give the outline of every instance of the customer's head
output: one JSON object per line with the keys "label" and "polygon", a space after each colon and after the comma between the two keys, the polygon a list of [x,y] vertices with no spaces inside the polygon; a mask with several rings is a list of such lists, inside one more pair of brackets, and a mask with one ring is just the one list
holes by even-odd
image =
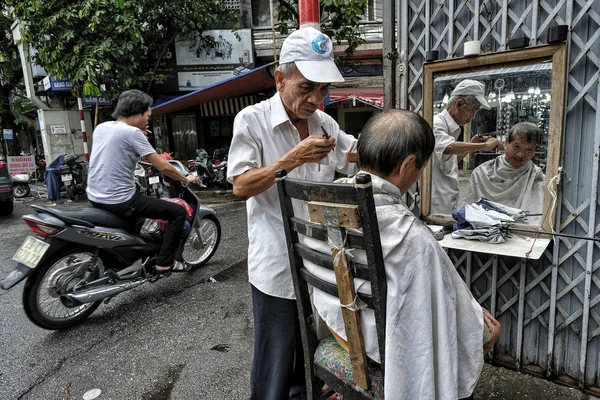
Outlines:
{"label": "customer's head", "polygon": [[291,120],[302,119],[307,119],[317,110],[318,106],[327,94],[330,83],[345,81],[334,62],[333,55],[333,45],[331,39],[326,35],[311,27],[305,27],[295,31],[287,37],[282,46],[280,54],[279,66],[275,72],[275,77],[278,91],[285,108]]}
{"label": "customer's head", "polygon": [[460,82],[453,90],[446,106],[448,112],[458,125],[462,126],[470,122],[475,118],[476,114],[480,108],[490,110],[491,108],[485,98],[485,85],[478,81],[466,79]]}
{"label": "customer's head", "polygon": [[422,172],[434,149],[435,141],[431,127],[422,117],[413,112],[405,110],[392,110],[376,115],[367,122],[360,135],[357,146],[359,167],[363,170],[386,179],[399,188],[401,192],[406,192],[420,177]]}
{"label": "customer's head", "polygon": [[113,113],[112,117],[118,120],[128,120],[125,122],[142,130],[147,129],[149,119],[151,114],[151,108],[153,101],[151,97],[145,93],[137,89],[133,89],[121,93],[117,101],[117,104]]}
{"label": "customer's head", "polygon": [[506,160],[513,168],[518,168],[524,165],[532,159],[535,154],[537,140],[542,136],[542,129],[530,122],[520,122],[522,123],[515,124],[509,131],[506,143]]}

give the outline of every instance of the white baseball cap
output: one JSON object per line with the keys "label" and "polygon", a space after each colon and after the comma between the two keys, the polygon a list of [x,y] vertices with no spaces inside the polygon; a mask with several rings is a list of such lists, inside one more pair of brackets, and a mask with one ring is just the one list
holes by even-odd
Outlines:
{"label": "white baseball cap", "polygon": [[332,41],[328,36],[311,27],[305,27],[295,31],[286,38],[281,48],[279,64],[294,62],[298,69],[306,79],[319,83],[325,83],[344,82],[344,79],[338,69],[334,62]]}
{"label": "white baseball cap", "polygon": [[467,79],[460,82],[451,93],[451,97],[454,96],[474,96],[478,101],[481,105],[481,107],[489,111],[491,108],[485,98],[485,85],[481,82]]}

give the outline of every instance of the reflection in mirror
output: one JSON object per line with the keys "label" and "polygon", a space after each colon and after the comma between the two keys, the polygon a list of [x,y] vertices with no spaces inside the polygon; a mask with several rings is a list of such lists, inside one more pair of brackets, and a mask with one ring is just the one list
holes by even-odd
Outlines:
{"label": "reflection in mirror", "polygon": [[[439,76],[434,79],[433,97],[434,131],[436,135],[436,149],[432,159],[432,178],[431,213],[450,214],[466,203],[475,202],[481,197],[530,212],[527,223],[539,225],[542,219],[545,172],[547,157],[552,75],[552,63],[545,62],[533,65],[485,70],[454,75]],[[479,86],[472,82],[481,82]]]}

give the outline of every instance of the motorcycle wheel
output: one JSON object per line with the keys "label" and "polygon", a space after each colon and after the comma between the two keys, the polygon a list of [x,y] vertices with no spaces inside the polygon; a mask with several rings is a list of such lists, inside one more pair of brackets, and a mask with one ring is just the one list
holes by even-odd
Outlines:
{"label": "motorcycle wheel", "polygon": [[76,187],[74,183],[72,182],[70,185],[66,186],[66,188],[67,194],[70,200],[75,201],[77,197],[76,191]]}
{"label": "motorcycle wheel", "polygon": [[42,328],[52,330],[59,330],[69,328],[83,321],[96,310],[102,301],[94,302],[71,308],[65,306],[59,296],[72,292],[76,286],[101,278],[104,272],[104,267],[100,258],[95,257],[96,263],[92,268],[87,265],[94,260],[94,254],[87,248],[71,248],[64,252],[56,254],[36,269],[26,282],[23,293],[23,304],[26,315],[33,323]]}
{"label": "motorcycle wheel", "polygon": [[13,190],[13,194],[15,198],[22,198],[27,197],[30,193],[30,188],[28,184],[15,184]]}
{"label": "motorcycle wheel", "polygon": [[207,263],[215,253],[220,242],[221,234],[221,228],[218,219],[212,215],[208,215],[199,222],[199,228],[192,227],[192,230],[184,246],[182,257],[185,262],[191,265],[192,269],[197,268]]}

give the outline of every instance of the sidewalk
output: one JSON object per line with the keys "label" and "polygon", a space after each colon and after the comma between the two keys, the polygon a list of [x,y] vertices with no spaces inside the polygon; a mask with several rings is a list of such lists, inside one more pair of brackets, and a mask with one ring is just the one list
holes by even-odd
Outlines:
{"label": "sidewalk", "polygon": [[[587,395],[576,389],[567,387],[556,383],[528,375],[515,372],[501,367],[485,364],[483,371],[474,395],[475,400],[493,399],[498,400],[546,400],[550,399],[571,400],[599,400],[598,398]],[[245,263],[241,263],[213,277],[217,281],[211,285],[233,285],[233,291],[243,296],[245,302],[250,301],[249,288]],[[233,351],[236,346],[232,345],[232,353],[222,353],[221,367],[227,371],[236,370],[243,375],[247,375],[249,371],[240,371],[241,366],[249,367],[251,360],[251,352]],[[243,388],[221,387],[215,390],[211,388],[207,392],[202,393],[202,398],[224,398],[222,394],[226,393],[234,398],[242,398],[249,395],[248,382],[243,382],[238,378],[234,384],[243,385]],[[228,321],[229,324],[243,325],[243,320],[247,321],[248,331],[244,344],[251,348],[253,341],[251,304],[246,304],[239,314],[233,316],[229,313],[229,318],[239,319],[241,321]],[[213,299],[210,309],[219,309],[218,299]],[[172,398],[182,398],[176,395]],[[176,390],[173,394],[180,393]]]}

